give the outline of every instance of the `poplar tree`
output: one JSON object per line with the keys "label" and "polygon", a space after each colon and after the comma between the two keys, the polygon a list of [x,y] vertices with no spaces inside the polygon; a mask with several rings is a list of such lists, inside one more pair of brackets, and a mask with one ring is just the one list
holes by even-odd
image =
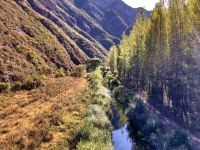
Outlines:
{"label": "poplar tree", "polygon": [[120,79],[125,86],[137,92],[147,92],[150,102],[162,110],[164,108],[168,108],[168,113],[176,119],[188,127],[200,128],[200,50],[200,0],[169,0],[168,8],[165,7],[163,0],[161,0],[156,6],[152,13],[151,17],[147,19],[143,10],[139,13],[137,19],[129,36],[124,36],[120,44],[112,48],[109,57],[109,65],[113,73],[117,73]]}
{"label": "poplar tree", "polygon": [[160,106],[164,105],[163,104],[165,88],[167,83],[167,79],[168,67],[169,47],[168,36],[168,14],[163,2],[159,2],[156,6],[152,13],[151,19],[150,22],[150,29],[148,34],[148,38],[146,43],[147,53],[147,64],[150,68],[148,73],[149,77],[148,78],[150,83],[149,88],[150,100],[153,100],[152,101]]}

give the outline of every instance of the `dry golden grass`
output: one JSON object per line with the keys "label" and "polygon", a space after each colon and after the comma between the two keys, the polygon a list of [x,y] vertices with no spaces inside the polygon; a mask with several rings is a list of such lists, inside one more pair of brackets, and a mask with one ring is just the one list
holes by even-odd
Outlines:
{"label": "dry golden grass", "polygon": [[[61,66],[65,69],[71,70],[75,66],[72,61],[67,51],[67,50],[49,30],[43,26],[43,24],[34,17],[39,16],[37,13],[29,14],[23,11],[19,5],[15,1],[11,0],[5,1],[0,1],[0,75],[0,81],[4,82],[11,81],[20,81],[26,78],[27,75],[35,74],[40,73],[40,68],[45,67],[52,70],[55,73],[57,69],[61,67]],[[68,40],[66,43],[70,46],[71,43]]]}
{"label": "dry golden grass", "polygon": [[13,149],[17,150],[20,149],[49,149],[55,145],[64,138],[68,139],[72,138],[77,126],[81,124],[82,120],[82,113],[83,115],[88,102],[80,101],[78,97],[80,96],[84,89],[87,84],[86,80],[82,78],[64,77],[66,78],[51,78],[45,79],[45,85],[38,89],[30,91],[21,91],[16,93],[2,94],[0,96],[0,149],[6,150]]}

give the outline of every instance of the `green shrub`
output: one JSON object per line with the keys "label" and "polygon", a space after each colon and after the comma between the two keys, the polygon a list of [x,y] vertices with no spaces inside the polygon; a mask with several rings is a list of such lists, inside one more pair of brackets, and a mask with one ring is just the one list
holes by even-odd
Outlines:
{"label": "green shrub", "polygon": [[101,141],[97,141],[92,140],[88,141],[80,141],[77,146],[77,150],[112,150],[113,148],[112,149],[112,144],[111,142],[103,143]]}
{"label": "green shrub", "polygon": [[79,141],[82,139],[87,140],[91,137],[90,136],[91,131],[90,131],[93,127],[93,125],[87,122],[85,122],[83,126],[78,129],[75,137],[76,140]]}
{"label": "green shrub", "polygon": [[112,91],[115,87],[116,87],[120,85],[120,81],[116,79],[116,77],[110,72],[112,71],[108,71],[105,76],[104,79],[104,85],[108,86]]}
{"label": "green shrub", "polygon": [[28,52],[26,56],[27,60],[28,61],[32,63],[33,65],[37,65],[38,63],[38,54],[36,52],[32,51],[33,52]]}
{"label": "green shrub", "polygon": [[15,48],[17,52],[18,53],[25,54],[25,49],[19,45],[16,45]]}
{"label": "green shrub", "polygon": [[95,93],[93,103],[98,105],[101,106],[106,113],[109,112],[110,108],[111,96],[110,98],[109,91],[103,86],[98,86],[98,88],[96,92]]}
{"label": "green shrub", "polygon": [[35,89],[43,85],[43,81],[41,80],[43,80],[43,76],[35,75],[29,78],[29,79],[24,82],[16,82],[12,85],[11,90],[11,91],[16,92],[14,91],[26,90],[30,90]]}
{"label": "green shrub", "polygon": [[98,66],[102,63],[100,59],[98,58],[91,58],[93,59],[88,59],[86,62],[86,68],[87,72],[91,72],[96,70]]}
{"label": "green shrub", "polygon": [[37,88],[35,81],[31,80],[27,80],[22,86],[22,89],[25,90],[31,90]]}
{"label": "green shrub", "polygon": [[112,126],[109,119],[102,108],[103,107],[101,107],[98,105],[90,105],[87,110],[85,116],[85,121],[89,123],[94,125],[95,127],[102,128],[112,129]]}
{"label": "green shrub", "polygon": [[9,84],[5,83],[0,83],[0,93],[5,92],[9,90]]}
{"label": "green shrub", "polygon": [[131,102],[135,102],[137,100],[134,96],[133,92],[128,89],[126,89],[126,88],[122,86],[117,86],[119,87],[114,88],[113,92],[115,99],[117,102],[117,103],[121,104],[124,108],[128,107],[129,103]]}
{"label": "green shrub", "polygon": [[21,53],[22,52],[21,49],[20,45],[16,45],[15,48],[18,53]]}
{"label": "green shrub", "polygon": [[88,75],[89,85],[86,95],[87,93],[87,99],[94,104],[89,105],[85,113],[84,120],[84,125],[80,128],[79,129],[76,134],[75,141],[79,141],[76,147],[79,150],[92,150],[90,149],[97,150],[108,150],[113,149],[111,137],[112,125],[109,119],[107,111],[110,110],[111,97],[109,95],[109,91],[102,85],[103,81],[102,72],[100,68],[93,72],[89,74]]}
{"label": "green shrub", "polygon": [[37,68],[39,72],[39,74],[44,75],[52,75],[53,71],[50,67],[46,66],[40,66]]}
{"label": "green shrub", "polygon": [[98,68],[95,72],[89,73],[87,77],[90,83],[89,86],[89,88],[95,91],[95,92],[100,88],[98,87],[102,87],[103,78],[101,72],[100,68],[99,70]]}
{"label": "green shrub", "polygon": [[65,77],[66,75],[64,70],[61,66],[61,68],[57,70],[56,75],[57,79],[59,77]]}
{"label": "green shrub", "polygon": [[61,141],[57,144],[57,145],[52,148],[51,150],[69,150],[68,146],[69,148],[69,144],[68,141],[69,140],[65,139]]}
{"label": "green shrub", "polygon": [[12,85],[11,90],[14,91],[18,91],[22,89],[22,87],[23,83],[21,82],[16,82]]}
{"label": "green shrub", "polygon": [[42,76],[34,75],[36,76],[33,76],[24,83],[23,82],[22,89],[23,90],[30,90],[35,89],[41,86],[42,86],[43,82],[42,81]]}
{"label": "green shrub", "polygon": [[77,77],[82,77],[86,75],[86,66],[84,65],[78,65],[75,69],[74,75]]}
{"label": "green shrub", "polygon": [[110,130],[106,129],[107,128],[103,129],[95,127],[89,123],[87,122],[85,122],[83,126],[84,127],[79,128],[79,129],[76,135],[76,138],[79,142],[80,141],[77,146],[77,149],[83,150],[87,149],[90,150],[92,147],[92,149],[96,149],[100,150],[103,149],[107,149],[109,145],[109,149],[112,149],[111,135]]}
{"label": "green shrub", "polygon": [[108,73],[112,73],[110,71],[110,69],[111,68],[105,66],[101,67],[101,69],[103,78],[105,78]]}
{"label": "green shrub", "polygon": [[99,80],[101,83],[103,81],[103,77],[102,76],[101,71],[102,70],[98,69],[96,71],[89,74],[89,78],[96,80]]}
{"label": "green shrub", "polygon": [[103,143],[100,141],[93,141],[95,140],[91,141],[91,140],[89,141],[80,141],[77,146],[77,150],[110,150],[114,149],[112,147],[112,143]]}
{"label": "green shrub", "polygon": [[70,76],[71,74],[72,73],[68,70],[65,71],[66,76]]}
{"label": "green shrub", "polygon": [[96,128],[95,127],[90,130],[91,131],[90,138],[91,139],[95,141],[102,141],[102,143],[106,143],[111,141],[111,135],[110,130],[106,129],[102,129]]}

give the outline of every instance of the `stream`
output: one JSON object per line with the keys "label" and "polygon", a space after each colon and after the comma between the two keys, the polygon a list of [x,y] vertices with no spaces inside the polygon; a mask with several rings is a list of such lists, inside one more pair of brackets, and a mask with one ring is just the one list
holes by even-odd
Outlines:
{"label": "stream", "polygon": [[112,139],[114,150],[133,150],[134,148],[134,143],[130,137],[129,136],[128,125],[126,116],[120,107],[115,104],[113,105],[112,106],[112,112],[113,116],[112,118],[112,122],[114,129],[112,132]]}
{"label": "stream", "polygon": [[119,129],[114,130],[112,133],[112,139],[113,145],[115,150],[133,150],[133,145],[132,141],[129,136],[129,133],[127,129],[127,123],[126,125]]}

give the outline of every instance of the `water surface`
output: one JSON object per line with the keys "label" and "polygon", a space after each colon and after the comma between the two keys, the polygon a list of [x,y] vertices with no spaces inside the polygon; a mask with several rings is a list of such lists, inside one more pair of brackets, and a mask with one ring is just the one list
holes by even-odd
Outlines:
{"label": "water surface", "polygon": [[113,116],[112,118],[112,122],[114,129],[112,132],[112,139],[113,145],[115,150],[133,150],[134,145],[131,138],[129,136],[129,132],[127,128],[128,126],[127,119],[125,113],[119,105],[115,104],[113,105],[112,106],[112,112]]}
{"label": "water surface", "polygon": [[126,123],[126,125],[119,129],[114,130],[112,133],[112,137],[113,145],[115,150],[133,150],[133,143],[130,137],[129,136],[129,132],[127,128],[128,125]]}

